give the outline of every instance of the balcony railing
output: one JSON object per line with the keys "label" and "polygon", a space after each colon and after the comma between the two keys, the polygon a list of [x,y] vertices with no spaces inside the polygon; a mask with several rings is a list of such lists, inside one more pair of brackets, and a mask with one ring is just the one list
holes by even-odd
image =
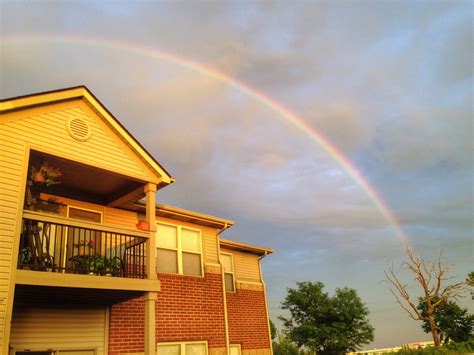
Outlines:
{"label": "balcony railing", "polygon": [[140,232],[124,231],[117,228],[108,227],[96,224],[39,214],[34,212],[24,211],[18,262],[18,268],[40,271],[110,276],[132,278],[146,278],[146,238],[139,236]]}

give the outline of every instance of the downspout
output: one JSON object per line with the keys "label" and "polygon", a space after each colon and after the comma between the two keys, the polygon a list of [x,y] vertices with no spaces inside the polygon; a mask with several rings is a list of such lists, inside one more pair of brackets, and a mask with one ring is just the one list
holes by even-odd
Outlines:
{"label": "downspout", "polygon": [[261,260],[269,254],[266,250],[263,255],[261,255],[258,259],[259,268],[260,278],[263,288],[264,296],[265,308],[267,319],[267,327],[269,340],[270,348],[270,354],[273,354],[273,348],[272,343],[271,332],[269,314],[267,301],[266,286],[265,281],[264,283],[263,276],[261,266]]}
{"label": "downspout", "polygon": [[224,227],[220,230],[217,233],[217,242],[218,260],[221,270],[221,279],[223,295],[224,311],[225,328],[226,344],[226,351],[227,355],[230,355],[230,341],[228,323],[227,304],[225,284],[224,272],[222,264],[220,258],[220,242],[219,240],[220,234],[230,227],[227,223],[224,223]]}

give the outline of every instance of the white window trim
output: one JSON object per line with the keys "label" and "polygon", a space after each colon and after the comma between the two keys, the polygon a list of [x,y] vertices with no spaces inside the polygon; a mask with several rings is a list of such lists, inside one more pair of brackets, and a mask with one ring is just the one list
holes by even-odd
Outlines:
{"label": "white window trim", "polygon": [[[159,249],[169,250],[173,250],[177,252],[178,272],[177,274],[186,276],[199,277],[204,277],[204,260],[203,245],[202,230],[190,227],[177,225],[169,223],[163,222],[156,222],[157,226],[160,225],[170,226],[177,229],[177,248],[163,248],[158,245],[158,240],[156,241],[156,248]],[[196,254],[201,256],[200,260],[201,268],[201,275],[191,275],[183,273],[183,269],[182,254],[183,252],[187,253]],[[182,247],[182,241],[181,232],[183,228],[188,230],[195,231],[199,233],[200,243],[200,247],[201,251],[199,252],[184,250]],[[158,239],[158,230],[154,238]],[[175,272],[170,274],[176,274]]]}
{"label": "white window trim", "polygon": [[[235,293],[236,291],[236,286],[235,269],[235,265],[233,255],[232,253],[222,252],[219,253],[222,255],[227,255],[231,257],[232,271],[233,272],[226,272],[222,266],[222,270],[222,271],[224,275],[224,283],[225,281],[225,273],[232,274],[233,284],[233,291],[230,291],[226,290],[226,292],[230,292]],[[222,265],[222,261],[221,264]]]}
{"label": "white window trim", "polygon": [[240,355],[242,354],[241,348],[241,344],[230,344],[229,346],[230,348],[234,347],[238,348],[238,351]]}
{"label": "white window trim", "polygon": [[[80,210],[91,212],[95,213],[100,214],[100,220],[101,220],[100,224],[103,224],[103,212],[101,211],[96,210],[82,207],[80,207],[73,205],[69,205],[68,203],[67,208],[67,218],[75,219],[70,217],[70,208]],[[81,221],[83,221],[82,219]]]}
{"label": "white window trim", "polygon": [[[103,224],[104,216],[103,212],[98,210],[87,208],[77,206],[73,204],[67,204],[66,213],[66,217],[71,219],[78,220],[84,222],[84,220],[77,219],[73,218],[70,217],[70,208],[74,209],[79,210],[96,213],[100,215],[100,224]],[[67,255],[67,246],[69,238],[68,232],[70,228],[66,228],[64,234],[65,232],[65,237],[63,249],[63,255]],[[62,263],[62,267],[65,268],[67,261],[65,257]],[[91,222],[87,221],[90,223],[94,223],[95,222]]]}
{"label": "white window trim", "polygon": [[185,342],[161,342],[157,343],[156,352],[157,355],[158,355],[158,347],[161,345],[180,345],[180,355],[185,355],[185,345],[200,344],[206,345],[205,346],[205,355],[208,355],[208,342],[206,341],[187,341]]}

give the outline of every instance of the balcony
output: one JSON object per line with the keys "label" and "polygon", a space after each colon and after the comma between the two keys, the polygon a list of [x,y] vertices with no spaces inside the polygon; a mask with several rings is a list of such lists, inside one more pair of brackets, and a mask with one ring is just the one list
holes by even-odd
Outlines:
{"label": "balcony", "polygon": [[137,278],[146,278],[145,268],[146,258],[146,237],[140,232],[128,231],[96,224],[77,221],[30,211],[24,211],[23,220],[23,227],[21,235],[18,262],[18,269],[24,269],[36,271],[95,275],[114,277]]}
{"label": "balcony", "polygon": [[122,229],[91,222],[87,222],[35,211],[24,210],[23,215],[23,223],[19,249],[16,281],[18,294],[38,294],[35,290],[40,290],[45,297],[63,299],[67,297],[77,300],[77,295],[89,294],[88,298],[92,300],[102,298],[109,303],[136,297],[147,291],[160,291],[160,281],[148,279],[146,272],[146,252],[149,233]]}

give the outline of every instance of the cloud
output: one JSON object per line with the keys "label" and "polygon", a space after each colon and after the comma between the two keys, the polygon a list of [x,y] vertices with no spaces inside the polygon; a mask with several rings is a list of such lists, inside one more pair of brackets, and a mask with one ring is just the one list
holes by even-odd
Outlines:
{"label": "cloud", "polygon": [[455,108],[440,107],[428,109],[414,110],[403,117],[396,117],[391,122],[386,122],[377,139],[380,143],[381,149],[378,153],[380,159],[383,159],[386,168],[395,171],[428,168],[444,163],[454,166],[469,166],[473,163],[472,146],[472,120],[470,107],[465,105]]}
{"label": "cloud", "polygon": [[[471,267],[472,225],[472,39],[470,2],[395,3],[364,1],[355,4],[344,2],[302,2],[290,7],[284,2],[235,3],[219,2],[182,3],[144,2],[85,2],[4,2],[1,34],[61,34],[90,38],[109,38],[130,44],[165,50],[225,72],[298,114],[304,122],[328,138],[353,163],[399,219],[414,244],[430,254],[442,246],[463,272]],[[404,247],[391,226],[360,186],[312,138],[255,98],[224,83],[175,64],[124,50],[64,42],[1,42],[1,96],[9,97],[85,83],[148,150],[178,179],[176,183],[159,192],[157,201],[230,218],[237,222],[225,237],[276,248],[278,253],[265,259],[270,307],[275,310],[287,287],[299,279],[323,280],[329,289],[346,285],[357,288],[375,310],[387,306],[386,297],[378,288],[385,262],[400,259]],[[392,311],[389,325],[375,314],[377,333],[376,347],[394,341],[392,324],[414,330]]]}

